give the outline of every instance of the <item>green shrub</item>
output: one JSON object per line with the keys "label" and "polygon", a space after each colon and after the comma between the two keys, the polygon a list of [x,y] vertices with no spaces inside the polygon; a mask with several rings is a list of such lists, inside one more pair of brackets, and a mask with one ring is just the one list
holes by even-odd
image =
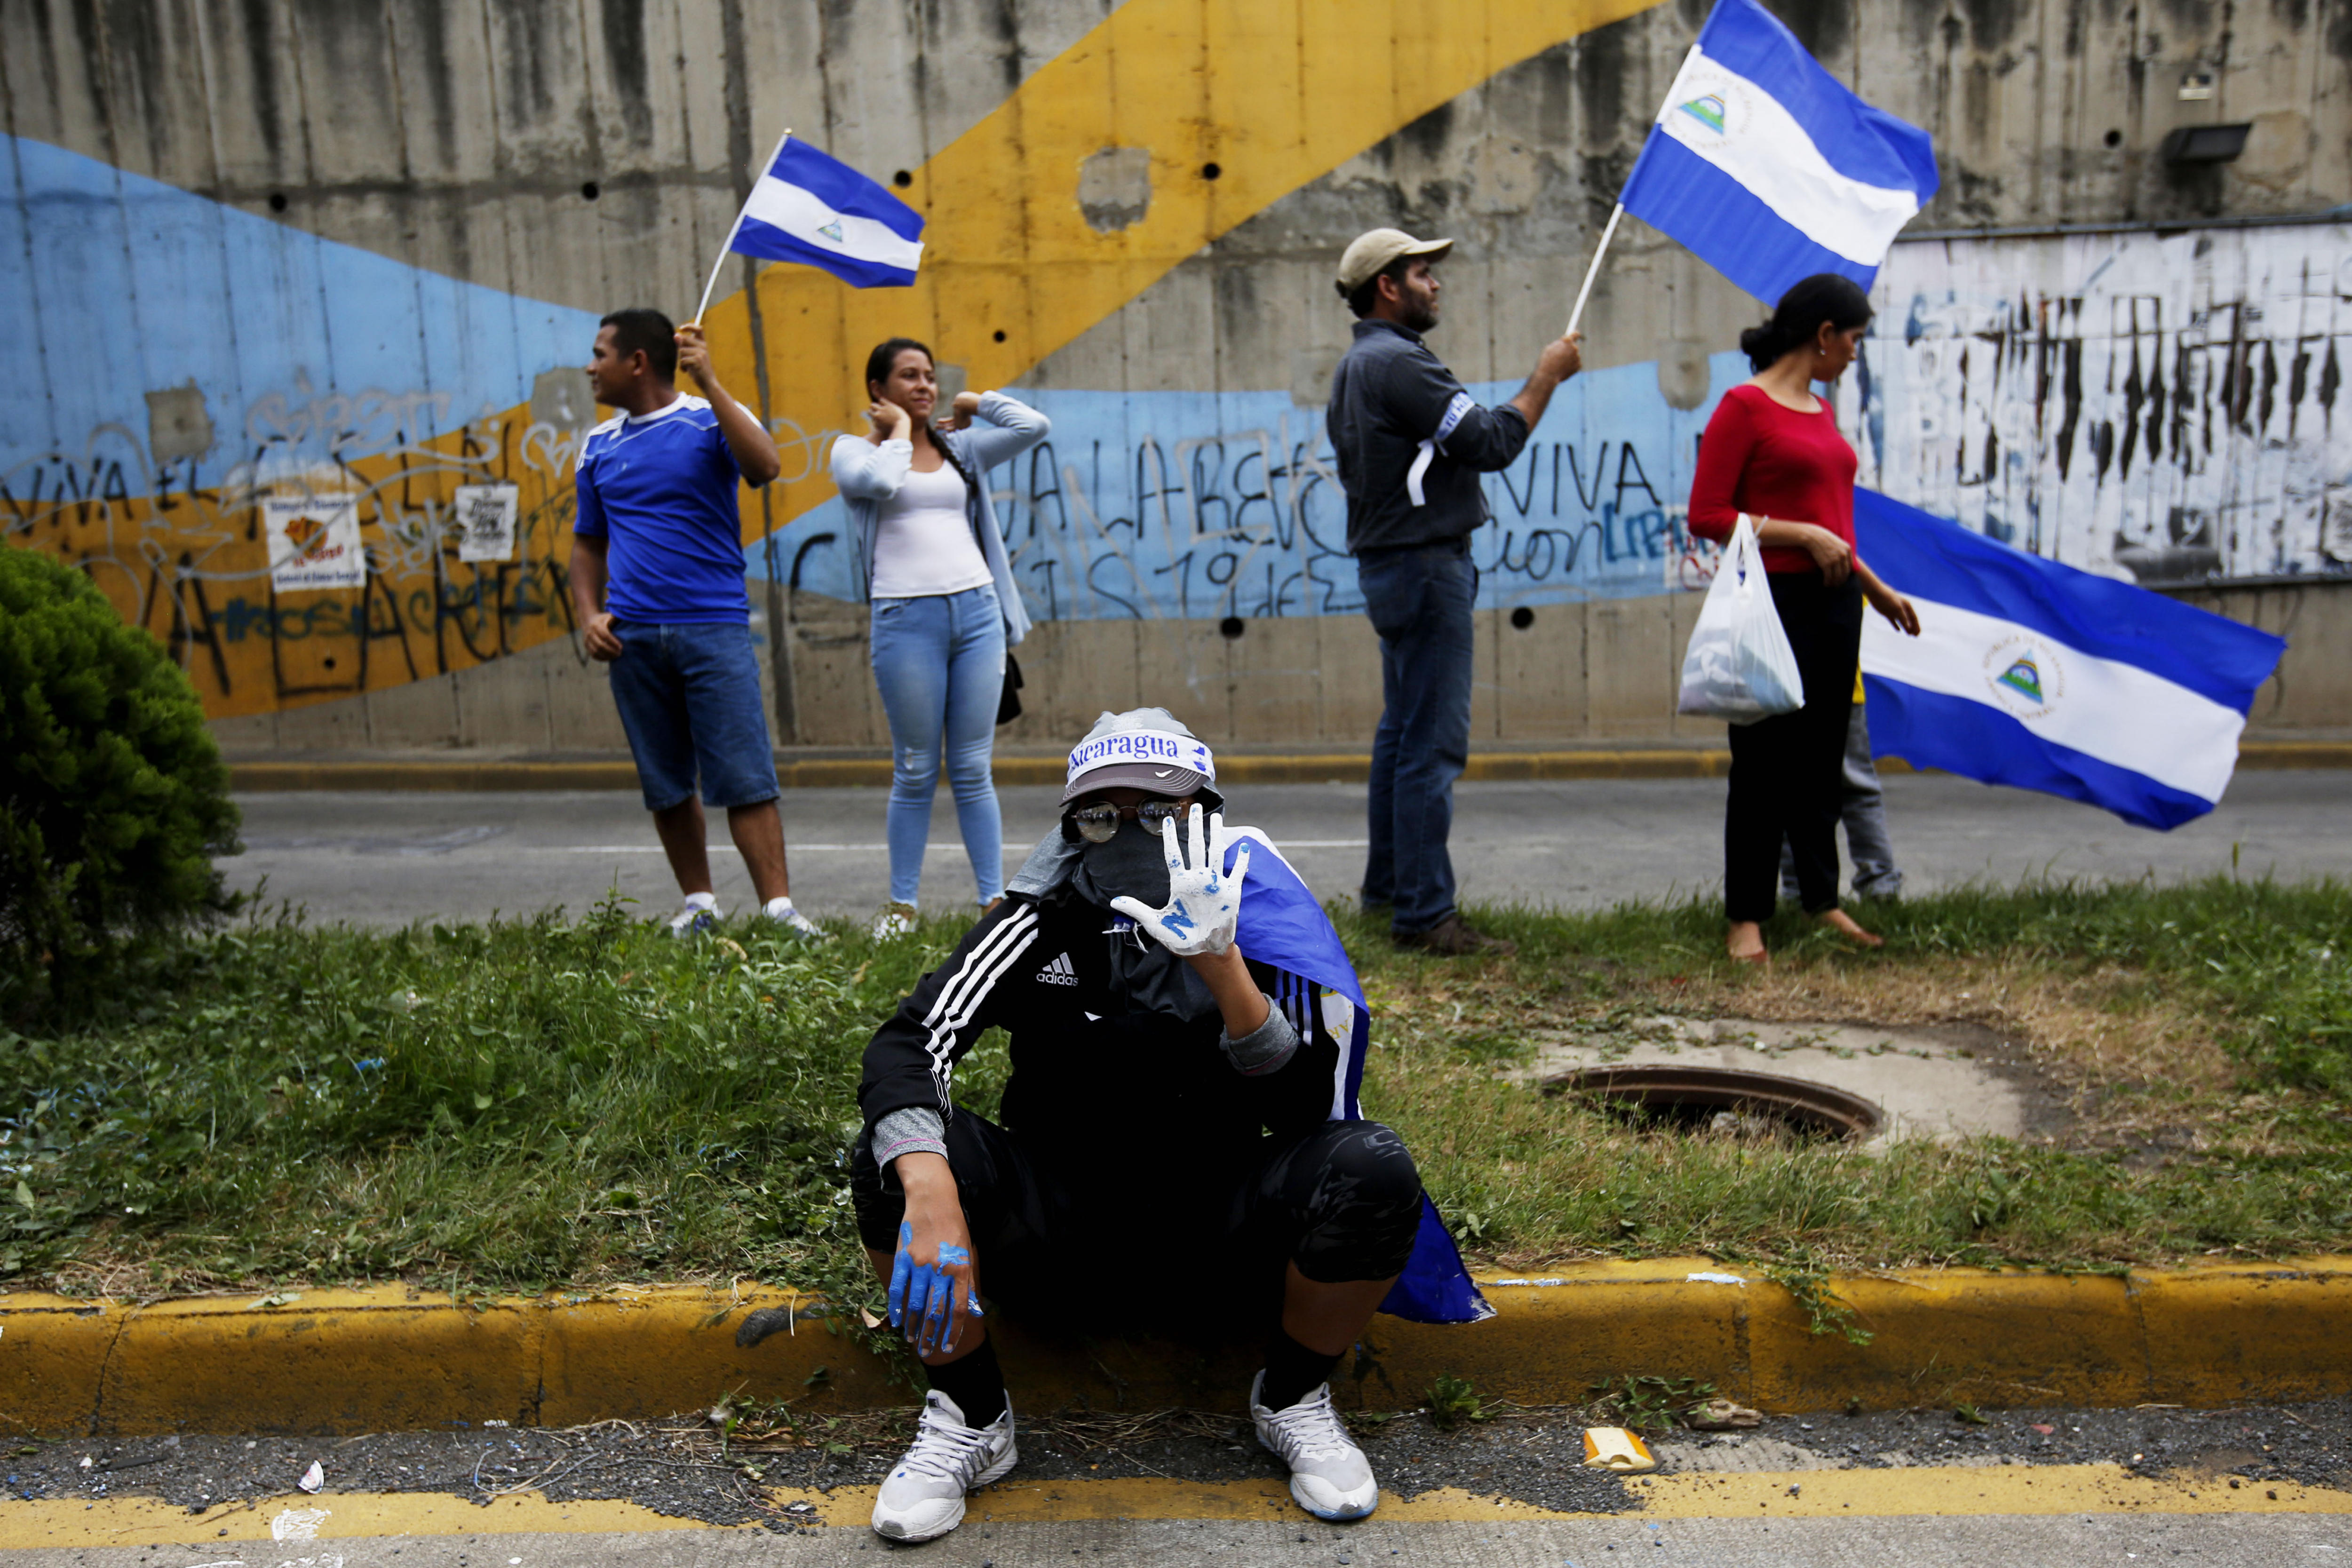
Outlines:
{"label": "green shrub", "polygon": [[227,795],[227,773],[193,686],[152,636],[125,623],[86,575],[30,549],[0,546],[0,1016],[23,1016],[45,1005],[84,1002],[125,940],[233,908],[212,857],[237,852],[238,812]]}

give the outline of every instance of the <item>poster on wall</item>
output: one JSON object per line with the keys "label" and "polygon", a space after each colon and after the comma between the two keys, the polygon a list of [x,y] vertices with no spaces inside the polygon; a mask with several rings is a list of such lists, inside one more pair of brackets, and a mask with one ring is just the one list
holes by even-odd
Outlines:
{"label": "poster on wall", "polygon": [[271,497],[262,502],[273,585],[277,592],[360,587],[365,584],[367,565],[361,536],[357,498],[349,496]]}
{"label": "poster on wall", "polygon": [[513,560],[519,505],[519,488],[513,484],[462,485],[455,490],[455,514],[458,529],[458,559],[463,563],[497,563]]}

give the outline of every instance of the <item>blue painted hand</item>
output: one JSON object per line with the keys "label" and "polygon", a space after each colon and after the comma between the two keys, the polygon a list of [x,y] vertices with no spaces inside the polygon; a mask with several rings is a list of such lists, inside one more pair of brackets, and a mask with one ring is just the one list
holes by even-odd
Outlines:
{"label": "blue painted hand", "polygon": [[936,1247],[936,1261],[925,1262],[917,1258],[912,1225],[902,1221],[887,1292],[889,1320],[920,1352],[950,1352],[955,1346],[960,1316],[955,1308],[955,1295],[961,1288],[966,1310],[972,1317],[985,1316],[972,1290],[971,1254],[968,1247],[943,1242]]}
{"label": "blue painted hand", "polygon": [[1240,902],[1251,851],[1245,844],[1234,853],[1234,839],[1225,833],[1221,813],[1208,817],[1204,830],[1202,809],[1196,804],[1189,811],[1189,857],[1172,819],[1161,825],[1170,879],[1170,902],[1156,911],[1133,898],[1113,898],[1112,909],[1131,918],[1171,952],[1183,956],[1224,952],[1234,942]]}

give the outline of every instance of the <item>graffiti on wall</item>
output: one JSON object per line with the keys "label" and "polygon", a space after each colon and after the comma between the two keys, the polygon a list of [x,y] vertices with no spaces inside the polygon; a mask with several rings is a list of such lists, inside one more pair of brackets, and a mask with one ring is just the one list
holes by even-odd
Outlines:
{"label": "graffiti on wall", "polygon": [[2148,584],[2352,570],[2352,407],[2340,426],[2335,416],[2352,357],[2352,226],[2341,224],[1898,244],[1873,295],[1880,311],[1862,364],[1841,391],[1841,420],[1863,458],[1862,482],[1993,537],[2077,566]]}
{"label": "graffiti on wall", "polygon": [[[341,246],[45,143],[8,137],[0,163],[0,247],[33,264],[0,271],[0,310],[36,338],[26,373],[0,384],[0,543],[46,551],[86,571],[130,621],[173,649],[215,716],[256,712],[402,684],[499,658],[567,631],[571,465],[593,410],[580,372],[595,318],[453,280],[353,247]],[[504,552],[484,550],[477,524],[483,486],[512,500]]]}
{"label": "graffiti on wall", "polygon": [[[1319,408],[1297,406],[1287,393],[1117,393],[1050,391],[1028,395],[1054,424],[1047,441],[989,475],[1017,579],[1033,616],[1048,619],[1244,618],[1361,613],[1353,564],[1346,551],[1345,500]],[[1654,365],[1643,363],[1590,373],[1563,387],[1516,462],[1486,480],[1491,520],[1471,541],[1486,607],[1649,595],[1705,583],[1706,546],[1693,547],[1683,521],[1697,441],[1715,398],[1688,412],[1670,407],[1660,392]],[[807,512],[776,537],[778,572],[798,588],[846,598],[854,594],[846,519],[838,500]],[[1711,364],[1716,395],[1745,374],[1744,361],[1722,354]],[[1472,395],[1495,405],[1516,394],[1517,382],[1472,386]]]}

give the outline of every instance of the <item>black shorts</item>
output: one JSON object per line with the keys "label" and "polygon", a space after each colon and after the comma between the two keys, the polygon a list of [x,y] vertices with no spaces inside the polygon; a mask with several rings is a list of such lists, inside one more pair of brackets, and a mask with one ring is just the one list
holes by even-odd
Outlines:
{"label": "black shorts", "polygon": [[[1009,1131],[960,1108],[947,1132],[948,1155],[974,1245],[982,1296],[1025,1321],[1099,1322],[1106,1310],[1127,1322],[1170,1328],[1197,1316],[1202,1300],[1222,1302],[1255,1317],[1278,1311],[1286,1262],[1319,1283],[1385,1279],[1402,1272],[1412,1251],[1424,1200],[1416,1168],[1401,1138],[1385,1125],[1367,1121],[1330,1121],[1291,1138],[1262,1137],[1244,1152],[1204,1163],[1181,1148],[1139,1143],[1128,1171],[1060,1169]],[[862,1140],[852,1161],[852,1193],[861,1237],[870,1249],[895,1252],[904,1194]],[[1183,1283],[1157,1300],[1138,1301],[1129,1294],[1139,1283],[1173,1278]]]}

